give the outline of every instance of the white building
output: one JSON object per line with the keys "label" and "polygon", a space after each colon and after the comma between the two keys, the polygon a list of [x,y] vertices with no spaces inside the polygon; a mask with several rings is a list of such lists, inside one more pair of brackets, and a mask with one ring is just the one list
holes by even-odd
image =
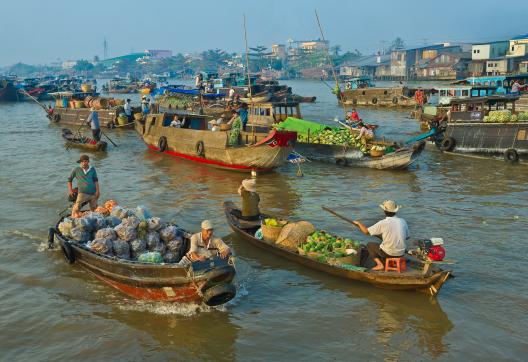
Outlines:
{"label": "white building", "polygon": [[495,42],[476,44],[473,45],[471,50],[472,60],[484,60],[498,58],[504,56],[508,50],[509,45],[509,41],[497,41]]}
{"label": "white building", "polygon": [[72,69],[77,63],[77,61],[69,60],[67,61],[63,61],[61,65],[62,69]]}
{"label": "white building", "polygon": [[528,54],[528,34],[518,36],[514,38],[509,41],[509,47],[506,56],[513,57],[524,56]]}

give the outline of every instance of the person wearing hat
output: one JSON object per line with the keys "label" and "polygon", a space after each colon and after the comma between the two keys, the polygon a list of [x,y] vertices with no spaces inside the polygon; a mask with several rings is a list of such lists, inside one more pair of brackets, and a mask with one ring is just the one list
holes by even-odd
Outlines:
{"label": "person wearing hat", "polygon": [[81,208],[84,203],[88,202],[91,210],[94,211],[97,206],[97,201],[100,195],[100,191],[97,174],[95,168],[89,166],[89,155],[82,154],[77,162],[81,165],[74,168],[69,177],[67,182],[69,194],[73,198],[74,192],[72,185],[74,177],[77,181],[78,195],[72,209],[72,216],[77,217]]}
{"label": "person wearing hat", "polygon": [[247,221],[251,221],[258,220],[260,216],[259,204],[260,200],[259,194],[256,191],[256,183],[255,179],[244,179],[242,183],[238,190],[239,195],[242,197],[242,210],[240,218]]}
{"label": "person wearing hat", "polygon": [[213,234],[214,228],[210,220],[204,220],[201,224],[201,231],[192,235],[190,242],[190,247],[189,251],[179,264],[187,265],[189,262],[202,261],[213,256],[211,250],[217,249],[220,257],[224,259],[228,257],[231,251],[229,247],[219,238],[214,237]]}
{"label": "person wearing hat", "polygon": [[100,141],[100,135],[101,133],[99,120],[97,110],[93,107],[90,108],[91,112],[86,121],[86,124],[89,124],[92,132],[93,137],[96,142]]}
{"label": "person wearing hat", "polygon": [[372,226],[368,228],[358,220],[352,222],[366,235],[379,236],[382,240],[381,244],[373,242],[367,243],[367,248],[369,252],[369,256],[373,259],[376,265],[372,270],[384,270],[385,258],[400,257],[405,254],[406,245],[405,241],[409,238],[409,231],[408,226],[405,220],[395,216],[400,207],[392,200],[386,200],[379,206],[384,212],[386,217]]}

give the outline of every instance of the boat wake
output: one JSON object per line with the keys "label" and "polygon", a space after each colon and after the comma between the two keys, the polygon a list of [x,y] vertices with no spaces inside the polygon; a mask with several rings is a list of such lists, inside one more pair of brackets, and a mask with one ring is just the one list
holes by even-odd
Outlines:
{"label": "boat wake", "polygon": [[127,304],[119,305],[120,310],[130,311],[145,312],[161,315],[177,315],[189,317],[202,313],[210,312],[219,309],[202,304],[191,303],[161,302],[133,301],[131,301]]}

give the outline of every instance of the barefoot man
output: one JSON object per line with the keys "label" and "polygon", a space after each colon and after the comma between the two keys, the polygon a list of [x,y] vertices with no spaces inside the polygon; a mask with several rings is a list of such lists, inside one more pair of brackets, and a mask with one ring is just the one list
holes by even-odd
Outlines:
{"label": "barefoot man", "polygon": [[386,218],[367,228],[364,224],[357,220],[353,222],[365,235],[380,236],[382,240],[381,244],[374,242],[368,242],[367,247],[369,252],[369,256],[373,259],[376,265],[372,270],[384,270],[385,258],[400,257],[404,255],[406,246],[405,240],[409,238],[409,230],[405,220],[395,216],[399,208],[393,200],[386,200],[380,206],[384,211]]}

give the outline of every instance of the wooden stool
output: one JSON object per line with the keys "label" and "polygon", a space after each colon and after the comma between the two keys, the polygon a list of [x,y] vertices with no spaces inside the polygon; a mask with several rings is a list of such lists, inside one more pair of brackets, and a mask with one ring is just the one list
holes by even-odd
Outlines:
{"label": "wooden stool", "polygon": [[386,258],[385,267],[385,271],[396,271],[399,273],[406,270],[406,261],[405,257],[399,257],[397,258]]}

